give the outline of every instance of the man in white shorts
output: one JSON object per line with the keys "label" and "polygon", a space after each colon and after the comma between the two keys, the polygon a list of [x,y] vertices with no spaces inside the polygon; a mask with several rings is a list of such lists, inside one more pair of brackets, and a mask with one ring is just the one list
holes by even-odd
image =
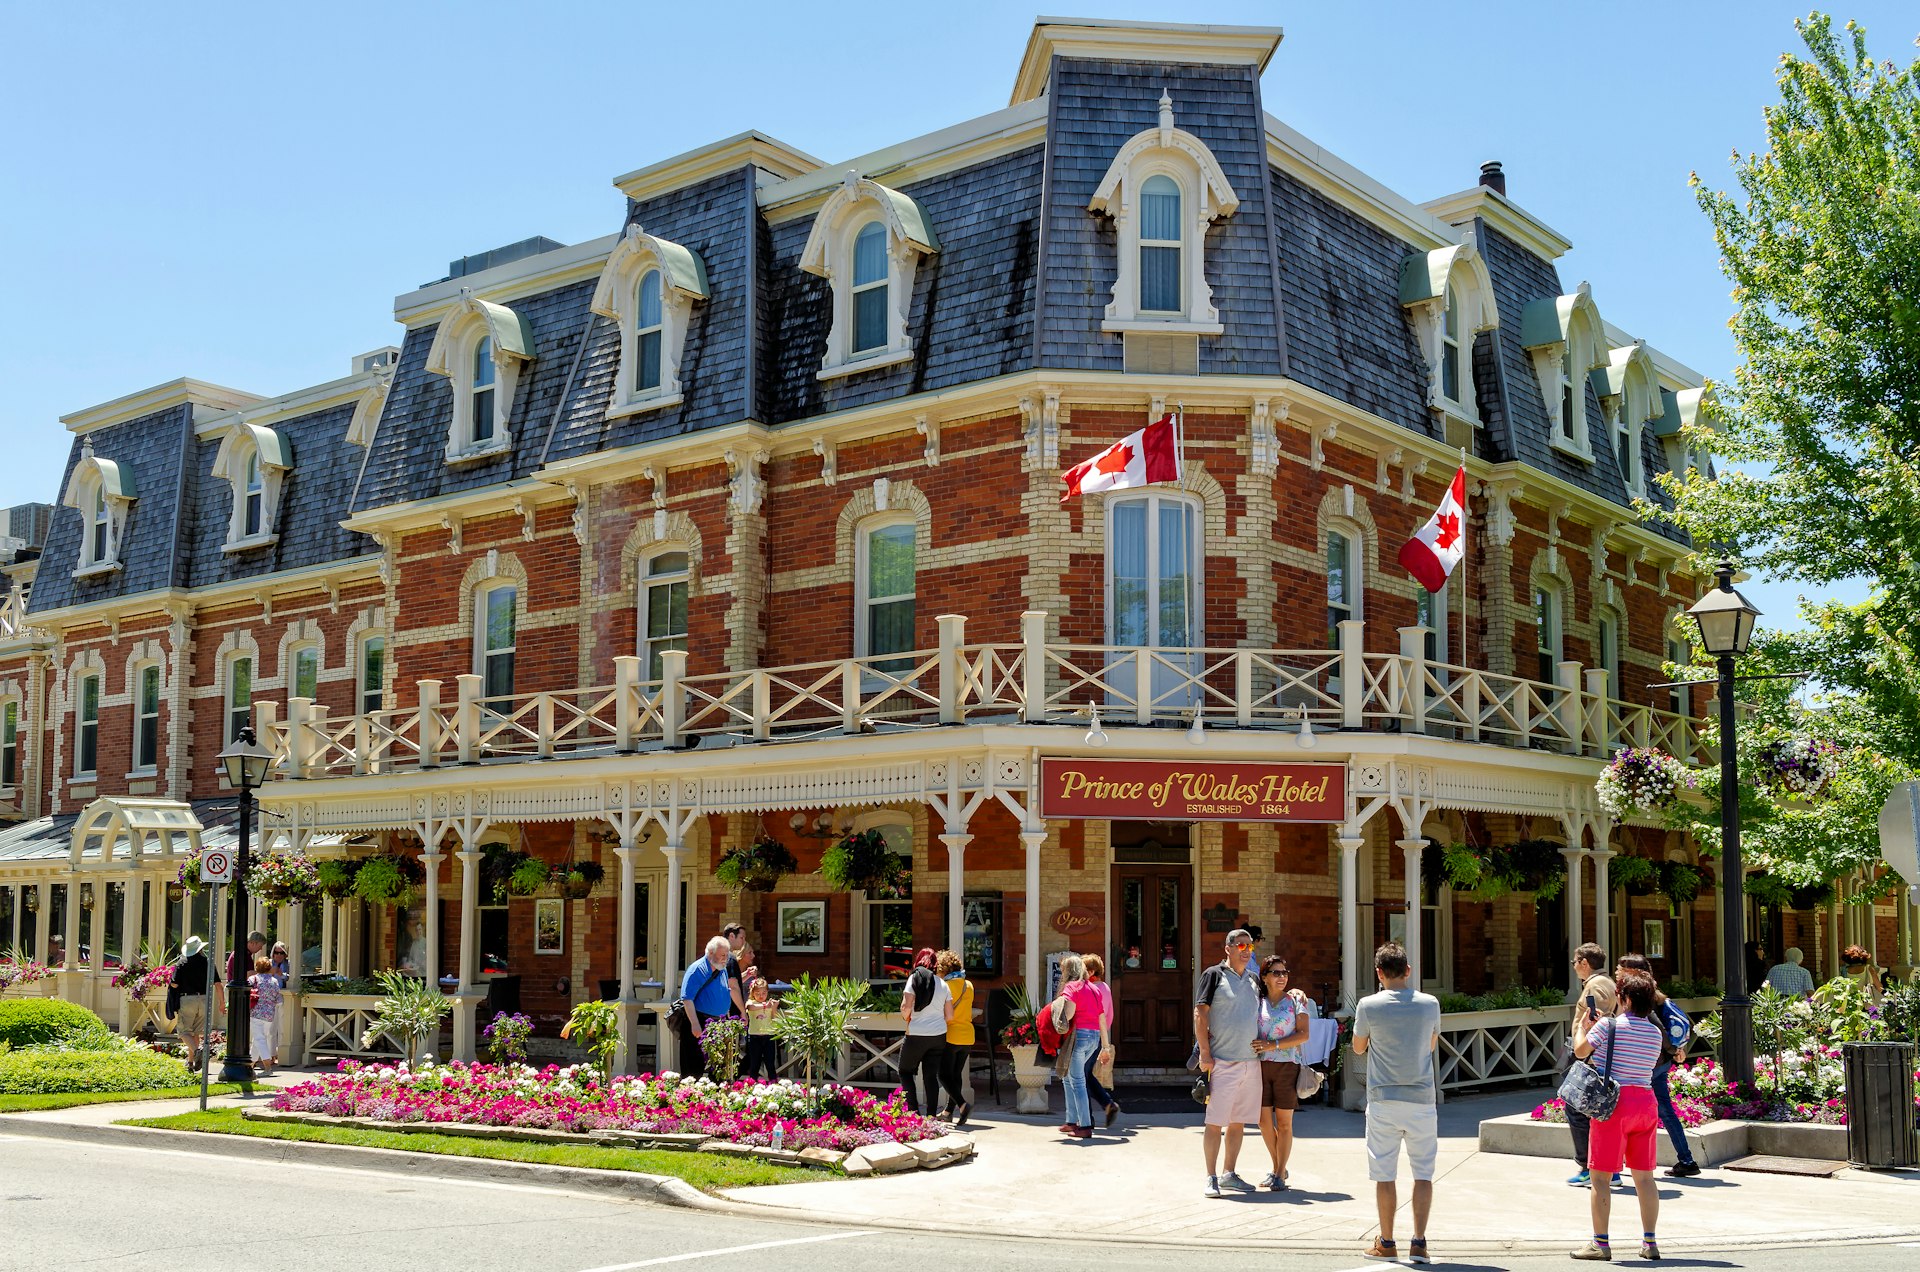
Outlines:
{"label": "man in white shorts", "polygon": [[[1207,1169],[1206,1196],[1218,1198],[1226,1191],[1251,1193],[1256,1190],[1235,1172],[1246,1124],[1259,1122],[1261,1098],[1260,1062],[1252,1050],[1258,1022],[1259,981],[1250,964],[1255,939],[1247,929],[1235,929],[1226,937],[1224,961],[1206,969],[1201,978],[1193,1016],[1200,1069],[1209,1075],[1211,1088],[1205,1116],[1204,1149]],[[1225,1172],[1215,1174],[1223,1137],[1225,1142]]]}
{"label": "man in white shorts", "polygon": [[1419,1265],[1430,1262],[1425,1233],[1432,1200],[1432,1186],[1437,1154],[1437,1115],[1434,1060],[1441,1014],[1437,998],[1409,988],[1409,964],[1404,948],[1391,941],[1375,951],[1376,975],[1381,991],[1358,1002],[1353,1021],[1353,1052],[1367,1057],[1366,1141],[1369,1160],[1369,1178],[1375,1182],[1379,1237],[1366,1252],[1370,1258],[1396,1259],[1393,1223],[1397,1204],[1396,1181],[1400,1148],[1404,1143],[1414,1180],[1411,1261]]}

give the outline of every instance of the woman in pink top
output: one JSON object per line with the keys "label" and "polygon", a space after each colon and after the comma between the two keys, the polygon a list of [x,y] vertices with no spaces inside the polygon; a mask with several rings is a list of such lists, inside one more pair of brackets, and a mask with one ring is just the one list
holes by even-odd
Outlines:
{"label": "woman in pink top", "polygon": [[[1098,954],[1087,954],[1083,959],[1086,980],[1098,991],[1102,1005],[1102,1019],[1110,1036],[1115,1017],[1111,990],[1106,978],[1104,960]],[[1100,1060],[1098,1055],[1087,1065],[1087,1081],[1090,1109],[1099,1108],[1105,1110],[1105,1125],[1110,1129],[1122,1110],[1107,1087],[1099,1081],[1096,1073]]]}
{"label": "woman in pink top", "polygon": [[1086,980],[1084,959],[1070,955],[1062,964],[1064,981],[1062,995],[1074,1004],[1073,1031],[1064,1079],[1067,1113],[1063,1131],[1069,1138],[1088,1139],[1092,1138],[1092,1121],[1088,1089],[1088,1071],[1099,1055],[1110,1054],[1110,999],[1103,999],[1100,987]]}

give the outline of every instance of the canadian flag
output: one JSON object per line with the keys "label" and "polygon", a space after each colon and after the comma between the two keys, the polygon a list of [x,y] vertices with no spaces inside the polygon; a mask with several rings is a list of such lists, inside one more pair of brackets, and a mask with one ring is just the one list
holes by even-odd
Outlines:
{"label": "canadian flag", "polygon": [[1177,482],[1179,478],[1175,416],[1171,412],[1159,420],[1132,434],[1065,472],[1062,478],[1065,488],[1060,502],[1082,494],[1140,487],[1156,482]]}
{"label": "canadian flag", "polygon": [[1398,560],[1429,592],[1439,592],[1464,555],[1465,489],[1465,470],[1462,466],[1456,473],[1433,516],[1400,550]]}

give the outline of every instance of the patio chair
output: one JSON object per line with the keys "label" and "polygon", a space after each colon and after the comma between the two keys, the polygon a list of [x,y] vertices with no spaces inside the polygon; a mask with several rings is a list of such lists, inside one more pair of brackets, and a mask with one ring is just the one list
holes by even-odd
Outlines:
{"label": "patio chair", "polygon": [[[976,1030],[976,1039],[981,1029],[986,1033],[984,1061],[987,1072],[987,1088],[996,1105],[1001,1101],[999,1082],[999,1058],[1003,1050],[998,1037],[1011,1018],[1012,1012],[1010,998],[1005,989],[994,989],[986,995],[984,1007],[984,1019]],[[973,1086],[973,1075],[982,1064],[981,1049],[976,1043],[969,1065],[968,1083]],[[1011,1055],[1009,1051],[1006,1058],[1011,1062]]]}

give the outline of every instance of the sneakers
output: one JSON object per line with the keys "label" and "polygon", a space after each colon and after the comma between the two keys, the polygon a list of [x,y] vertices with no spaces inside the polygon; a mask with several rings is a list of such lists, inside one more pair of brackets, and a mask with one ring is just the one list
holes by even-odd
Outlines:
{"label": "sneakers", "polygon": [[1208,1175],[1206,1180],[1204,1195],[1210,1198],[1220,1198],[1222,1194],[1218,1176]]}
{"label": "sneakers", "polygon": [[1669,1177],[1676,1178],[1687,1178],[1697,1176],[1702,1173],[1702,1167],[1696,1162],[1692,1161],[1678,1162],[1664,1173]]}
{"label": "sneakers", "polygon": [[1640,1258],[1644,1261],[1659,1261],[1661,1256],[1656,1242],[1651,1240],[1643,1240],[1640,1247]]}
{"label": "sneakers", "polygon": [[1418,1265],[1426,1265],[1432,1262],[1427,1243],[1425,1238],[1416,1237],[1411,1239],[1409,1247],[1409,1262]]}
{"label": "sneakers", "polygon": [[1566,1180],[1567,1185],[1575,1187],[1587,1187],[1590,1183],[1590,1172],[1583,1168]]}
{"label": "sneakers", "polygon": [[1218,1178],[1220,1187],[1225,1190],[1248,1193],[1256,1191],[1254,1187],[1233,1171],[1225,1171]]}
{"label": "sneakers", "polygon": [[1570,1258],[1579,1261],[1611,1261],[1610,1247],[1598,1245],[1592,1241],[1581,1249],[1571,1252]]}

